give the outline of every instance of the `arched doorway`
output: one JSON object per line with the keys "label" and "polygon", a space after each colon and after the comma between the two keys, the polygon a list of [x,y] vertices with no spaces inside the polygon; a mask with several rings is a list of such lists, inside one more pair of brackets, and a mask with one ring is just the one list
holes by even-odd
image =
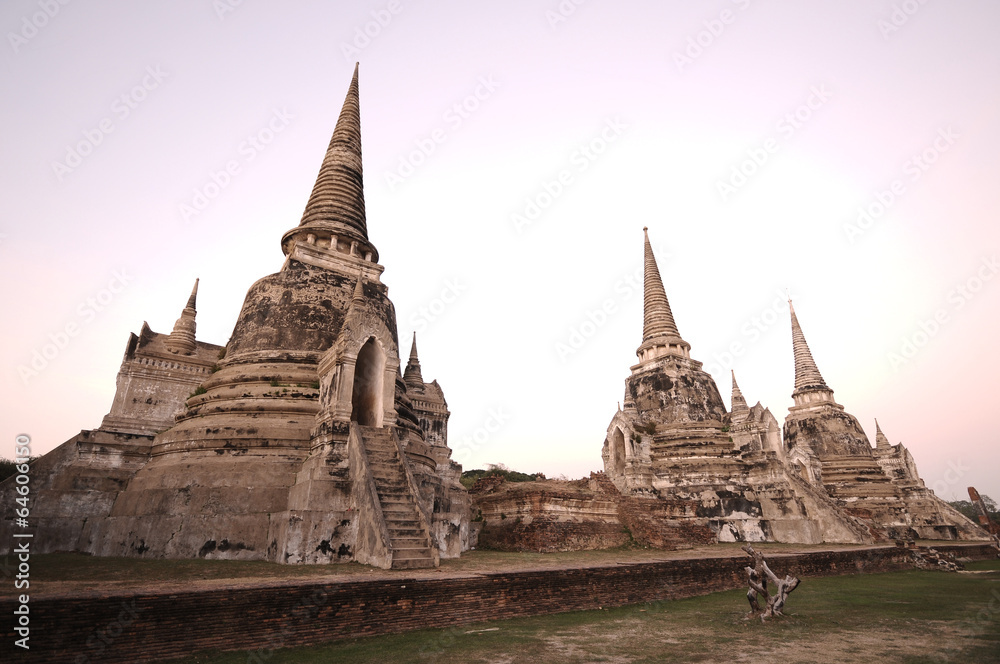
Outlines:
{"label": "arched doorway", "polygon": [[617,473],[621,475],[624,471],[625,465],[625,441],[624,436],[620,428],[616,428],[612,435],[611,444],[612,469]]}
{"label": "arched doorway", "polygon": [[385,357],[373,336],[362,347],[357,356],[352,391],[352,409],[351,420],[362,426],[381,426],[383,405],[382,401],[383,387],[383,379],[385,364]]}

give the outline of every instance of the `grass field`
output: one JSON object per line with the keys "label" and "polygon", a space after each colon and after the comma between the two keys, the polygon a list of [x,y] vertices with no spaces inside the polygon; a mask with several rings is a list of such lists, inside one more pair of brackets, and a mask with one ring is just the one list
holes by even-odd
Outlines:
{"label": "grass field", "polygon": [[461,663],[638,662],[744,662],[877,664],[890,663],[920,664],[942,662],[985,664],[1000,662],[1000,560],[969,564],[969,573],[918,571],[805,579],[789,600],[786,617],[766,623],[745,619],[745,591],[730,591],[684,600],[553,615],[334,642],[320,646],[261,652],[259,661],[246,652],[196,654],[175,663],[228,664],[262,661],[272,664],[423,662]]}

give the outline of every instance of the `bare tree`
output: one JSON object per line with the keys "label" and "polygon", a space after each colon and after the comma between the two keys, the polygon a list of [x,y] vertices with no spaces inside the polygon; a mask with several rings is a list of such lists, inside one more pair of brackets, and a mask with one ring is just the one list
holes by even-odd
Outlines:
{"label": "bare tree", "polygon": [[[761,553],[757,552],[751,545],[747,544],[741,548],[753,559],[754,567],[745,566],[748,576],[749,591],[747,597],[751,610],[750,617],[759,615],[762,621],[771,617],[784,615],[782,611],[789,594],[800,584],[800,579],[787,574],[784,579],[779,579],[768,566]],[[768,585],[769,581],[777,587],[774,595],[769,594]],[[761,597],[766,601],[766,608],[762,608],[760,602]]]}

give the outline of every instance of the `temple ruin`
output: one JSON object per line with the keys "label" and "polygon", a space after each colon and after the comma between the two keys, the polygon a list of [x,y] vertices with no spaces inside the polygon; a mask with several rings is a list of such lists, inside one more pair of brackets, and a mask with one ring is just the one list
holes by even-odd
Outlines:
{"label": "temple ruin", "polygon": [[790,311],[795,374],[793,401],[782,431],[772,412],[758,403],[750,408],[733,375],[731,404],[728,411],[713,379],[691,355],[691,347],[678,330],[648,237],[644,228],[644,314],[642,339],[625,385],[624,399],[608,426],[602,450],[604,472],[576,482],[543,482],[473,487],[474,506],[484,522],[479,541],[498,548],[547,551],[618,546],[631,540],[648,546],[675,548],[722,541],[771,541],[795,543],[869,543],[894,539],[985,540],[989,535],[925,487],[910,453],[901,444],[892,446],[879,427],[874,449],[857,420],[835,402],[813,359],[793,307]]}
{"label": "temple ruin", "polygon": [[[423,383],[414,340],[405,376],[401,373],[396,316],[381,275],[377,249],[368,238],[363,187],[357,67],[301,222],[280,238],[285,260],[281,270],[251,285],[228,344],[220,346],[196,340],[196,287],[170,335],[155,333],[146,325],[128,341],[111,410],[98,429],[83,431],[32,465],[33,552],[78,551],[104,556],[258,559],[288,563],[357,561],[387,568],[436,567],[440,558],[455,557],[469,547],[469,500],[447,444],[448,408],[438,382]],[[13,505],[13,483],[7,482],[0,491]],[[9,533],[13,522],[6,520],[1,527]]]}
{"label": "temple ruin", "polygon": [[[98,429],[83,431],[32,465],[33,552],[76,551],[105,556],[254,559],[285,563],[360,562],[387,568],[429,567],[470,548],[481,525],[483,544],[497,548],[549,550],[618,546],[632,542],[665,548],[720,542],[869,543],[891,539],[987,540],[988,534],[932,493],[919,477],[913,457],[901,444],[892,446],[878,425],[874,449],[856,418],[835,401],[810,352],[794,309],[790,309],[795,376],[792,406],[781,428],[773,413],[759,403],[749,407],[733,375],[730,409],[678,330],[647,234],[644,243],[644,321],[637,359],[626,378],[624,399],[608,424],[601,454],[605,471],[574,482],[543,480],[515,487],[491,485],[474,492],[475,504],[460,483],[461,466],[451,460],[447,431],[450,412],[441,385],[424,382],[414,335],[405,368],[400,357],[395,309],[382,282],[378,250],[368,237],[363,185],[357,67],[300,223],[282,235],[283,267],[251,285],[229,340],[223,347],[196,339],[197,283],[170,334],[155,333],[146,324],[128,340],[111,409]],[[15,484],[0,484],[0,497],[13,505]],[[10,515],[0,522],[0,541],[10,544]]]}
{"label": "temple ruin", "polygon": [[982,531],[923,485],[911,455],[902,445],[891,446],[879,427],[874,449],[857,420],[835,401],[814,361],[795,312],[790,305],[795,376],[793,401],[781,431],[775,417],[759,403],[749,408],[733,375],[731,409],[727,412],[714,381],[690,355],[691,346],[680,337],[647,236],[645,242],[644,336],[637,352],[639,360],[626,380],[625,404],[612,418],[602,452],[606,475],[623,494],[652,495],[670,501],[694,502],[694,514],[676,514],[702,524],[720,541],[867,542],[889,538],[982,539]]}

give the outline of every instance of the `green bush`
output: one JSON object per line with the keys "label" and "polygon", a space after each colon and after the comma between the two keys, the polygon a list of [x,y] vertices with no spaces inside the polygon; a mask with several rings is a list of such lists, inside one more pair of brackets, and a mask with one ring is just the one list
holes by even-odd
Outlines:
{"label": "green bush", "polygon": [[495,475],[503,477],[507,482],[524,482],[535,481],[537,474],[529,474],[511,470],[507,468],[502,464],[491,464],[485,469],[475,469],[463,472],[460,481],[467,489],[471,488],[476,481],[482,477]]}

